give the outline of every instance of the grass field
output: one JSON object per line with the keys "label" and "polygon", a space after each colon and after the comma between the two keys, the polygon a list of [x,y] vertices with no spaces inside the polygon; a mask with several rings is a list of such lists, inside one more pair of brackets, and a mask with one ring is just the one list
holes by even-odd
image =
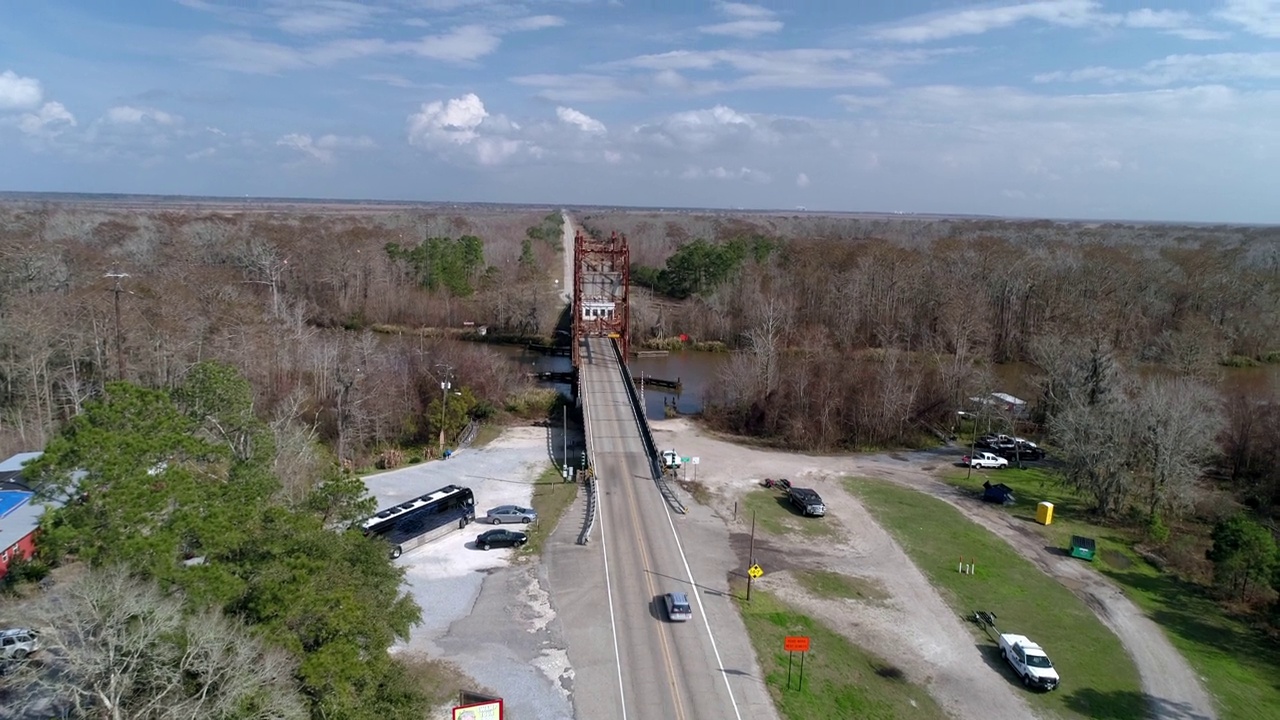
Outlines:
{"label": "grass field", "polygon": [[871,579],[856,577],[823,570],[796,570],[791,573],[803,587],[814,596],[831,599],[852,599],[873,604],[880,604],[889,599],[890,595],[880,583]]}
{"label": "grass field", "polygon": [[556,466],[550,464],[539,476],[533,486],[531,505],[538,514],[538,523],[527,526],[529,540],[520,552],[521,555],[530,556],[539,555],[548,536],[553,531],[568,508],[577,496],[578,484],[573,482],[564,482]]}
{"label": "grass field", "polygon": [[813,537],[832,536],[835,532],[835,525],[820,518],[803,517],[790,504],[780,490],[764,488],[747,493],[743,500],[744,516],[749,522],[753,512],[759,530],[775,535],[784,535],[795,531]]}
{"label": "grass field", "polygon": [[[1223,720],[1251,720],[1255,718],[1280,717],[1280,687],[1274,679],[1280,675],[1280,649],[1263,633],[1257,632],[1245,622],[1232,617],[1200,587],[1157,570],[1132,550],[1137,536],[1133,530],[1091,523],[1086,505],[1056,483],[1050,474],[1040,469],[1010,469],[991,476],[1013,488],[1018,502],[1008,510],[1016,516],[1034,517],[1036,503],[1045,500],[1055,503],[1054,519],[1050,526],[1032,525],[1052,543],[1065,548],[1072,533],[1096,538],[1100,555],[1093,566],[1121,586],[1128,597],[1165,630],[1167,636],[1207,684],[1207,689],[1220,703]],[[946,482],[977,492],[982,480],[977,473],[968,481],[962,472],[945,476]]]}
{"label": "grass field", "polygon": [[[845,482],[850,491],[862,499],[884,528],[890,532],[959,616],[969,617],[976,609],[995,612],[1000,630],[1026,634],[1044,646],[1062,676],[1062,683],[1054,693],[1026,693],[1031,707],[1066,717],[1095,718],[1141,718],[1146,711],[1137,670],[1117,639],[1080,600],[1020,556],[1005,541],[964,517],[960,512],[943,501],[878,480],[858,479]],[[974,626],[974,637],[993,669],[1017,684],[1012,671],[1000,661],[994,642]],[[957,573],[959,555],[978,559],[974,576]]]}
{"label": "grass field", "polygon": [[[810,720],[814,718],[856,718],[860,720],[940,719],[948,717],[923,688],[907,682],[897,667],[860,649],[835,632],[794,610],[766,592],[754,589],[749,603],[740,599],[739,607],[771,694],[781,716],[787,720]],[[809,636],[812,647],[805,659],[803,688],[799,685],[800,654],[796,652],[791,672],[791,690],[787,689],[789,654],[783,650],[784,638],[790,635]],[[734,586],[735,595],[741,599],[745,594],[745,586]]]}

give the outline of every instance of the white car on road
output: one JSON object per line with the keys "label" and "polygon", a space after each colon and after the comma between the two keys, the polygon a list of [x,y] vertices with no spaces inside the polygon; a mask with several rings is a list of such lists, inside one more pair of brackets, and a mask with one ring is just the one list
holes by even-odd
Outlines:
{"label": "white car on road", "polygon": [[962,458],[962,464],[969,467],[976,468],[984,468],[999,469],[1006,468],[1009,464],[1008,460],[988,452],[978,452],[971,456],[967,455]]}

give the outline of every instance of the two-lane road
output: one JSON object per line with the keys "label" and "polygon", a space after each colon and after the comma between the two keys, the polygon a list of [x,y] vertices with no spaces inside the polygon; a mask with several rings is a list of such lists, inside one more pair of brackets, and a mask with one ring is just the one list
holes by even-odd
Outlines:
{"label": "two-lane road", "polygon": [[[676,526],[652,479],[649,463],[611,341],[606,338],[587,339],[579,372],[590,428],[594,465],[601,493],[598,532],[604,558],[609,617],[616,668],[617,699],[612,704],[617,710],[609,716],[634,720],[742,720],[737,700],[733,697],[705,610],[701,592],[696,586]],[[660,596],[673,590],[687,593],[694,608],[694,620],[683,623],[668,623]],[[725,603],[723,597],[707,599]]]}

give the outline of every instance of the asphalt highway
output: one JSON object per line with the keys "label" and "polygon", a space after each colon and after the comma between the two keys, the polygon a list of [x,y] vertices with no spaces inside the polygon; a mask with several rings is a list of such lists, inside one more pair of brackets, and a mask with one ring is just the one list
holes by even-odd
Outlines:
{"label": "asphalt highway", "polygon": [[[682,546],[675,522],[653,480],[637,421],[619,370],[617,356],[609,338],[590,338],[583,349],[580,376],[592,447],[592,456],[600,490],[600,504],[596,530],[604,559],[605,581],[617,688],[616,699],[610,704],[607,693],[595,688],[602,705],[616,708],[607,716],[635,720],[743,720],[737,701],[732,695],[701,596],[694,583],[686,554],[693,549]],[[677,623],[667,621],[662,595],[673,590],[687,593],[695,613],[692,621]]]}

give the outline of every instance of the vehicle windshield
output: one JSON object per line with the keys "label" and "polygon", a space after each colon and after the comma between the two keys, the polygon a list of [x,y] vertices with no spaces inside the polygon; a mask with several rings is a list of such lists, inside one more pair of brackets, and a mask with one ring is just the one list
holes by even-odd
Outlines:
{"label": "vehicle windshield", "polygon": [[1053,668],[1052,664],[1047,656],[1039,655],[1034,655],[1028,654],[1026,657],[1026,664],[1031,667],[1046,668]]}

